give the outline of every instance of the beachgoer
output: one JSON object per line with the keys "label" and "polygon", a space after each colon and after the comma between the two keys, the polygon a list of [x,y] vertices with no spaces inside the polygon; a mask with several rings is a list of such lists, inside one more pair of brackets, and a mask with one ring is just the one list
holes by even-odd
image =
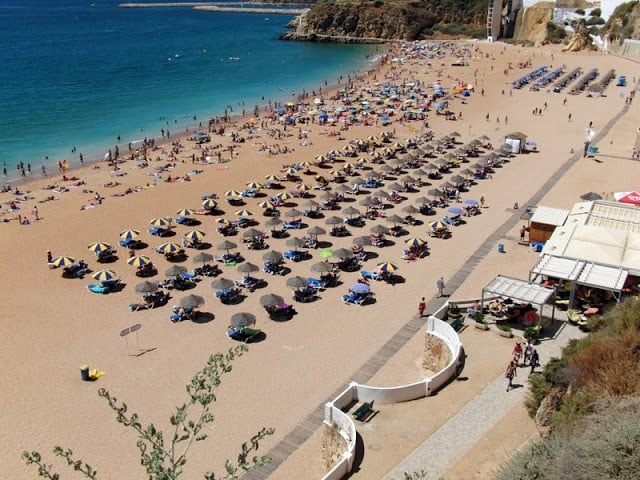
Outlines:
{"label": "beachgoer", "polygon": [[535,374],[535,369],[539,364],[539,355],[536,349],[534,347],[532,350],[530,362],[531,371],[530,369],[529,378],[534,372]]}
{"label": "beachgoer", "polygon": [[426,306],[425,297],[422,297],[419,303],[418,308],[419,316],[422,317],[424,313]]}
{"label": "beachgoer", "polygon": [[516,363],[512,360],[509,364],[505,372],[505,376],[508,380],[508,384],[506,390],[508,393],[513,386],[513,383],[512,383],[515,376],[517,376],[517,367]]}
{"label": "beachgoer", "polygon": [[524,357],[523,366],[526,366],[530,364],[531,360],[532,353],[534,349],[533,344],[531,339],[529,339],[526,346],[525,345],[524,353]]}
{"label": "beachgoer", "polygon": [[520,242],[524,242],[525,240],[526,228],[523,224],[520,230]]}
{"label": "beachgoer", "polygon": [[484,207],[485,202],[485,198],[486,197],[482,196],[480,198],[480,203],[481,207]]}
{"label": "beachgoer", "polygon": [[513,353],[513,359],[516,365],[520,364],[519,363],[523,353],[523,349],[521,344],[518,340],[514,346]]}
{"label": "beachgoer", "polygon": [[515,202],[513,206],[514,211],[515,210],[518,210],[519,209],[519,205],[518,202]]}
{"label": "beachgoer", "polygon": [[437,280],[436,284],[438,291],[438,297],[440,297],[444,296],[444,290],[446,287],[445,282],[443,277],[441,277]]}
{"label": "beachgoer", "polygon": [[36,221],[39,220],[39,211],[37,206],[34,206],[32,210],[32,215],[34,216]]}
{"label": "beachgoer", "polygon": [[52,254],[50,250],[48,250],[46,251],[47,259],[47,263],[52,263],[53,259],[53,258]]}
{"label": "beachgoer", "polygon": [[467,315],[468,313],[471,317],[472,316],[478,313],[482,313],[482,308],[480,303],[478,300],[474,300],[476,301],[468,308],[467,309]]}

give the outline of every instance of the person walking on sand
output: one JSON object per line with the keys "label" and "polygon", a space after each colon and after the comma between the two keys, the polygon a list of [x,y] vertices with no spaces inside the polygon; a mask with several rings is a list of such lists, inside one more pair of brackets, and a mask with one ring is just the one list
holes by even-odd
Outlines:
{"label": "person walking on sand", "polygon": [[509,364],[505,372],[505,376],[508,380],[508,384],[506,390],[508,393],[510,390],[513,386],[513,380],[516,375],[517,377],[517,367],[516,362],[512,360]]}
{"label": "person walking on sand", "polygon": [[483,196],[480,197],[480,202],[481,208],[484,208],[485,201],[485,197]]}
{"label": "person walking on sand", "polygon": [[423,317],[426,306],[425,297],[422,297],[419,303],[418,308],[419,316],[422,317]]}
{"label": "person walking on sand", "polygon": [[440,297],[444,296],[444,290],[446,287],[445,282],[443,277],[441,277],[437,280],[436,284],[438,291],[438,297]]}
{"label": "person walking on sand", "polygon": [[520,230],[520,242],[524,244],[526,232],[526,228],[523,224]]}
{"label": "person walking on sand", "polygon": [[36,221],[40,220],[39,219],[39,211],[37,206],[34,206],[32,211],[32,215],[34,216]]}

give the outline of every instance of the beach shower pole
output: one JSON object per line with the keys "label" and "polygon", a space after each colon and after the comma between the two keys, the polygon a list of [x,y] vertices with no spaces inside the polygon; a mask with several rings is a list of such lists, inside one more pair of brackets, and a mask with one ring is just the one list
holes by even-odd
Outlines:
{"label": "beach shower pole", "polygon": [[131,332],[131,329],[129,328],[125,328],[120,332],[120,336],[124,338],[127,348],[127,352],[128,356],[131,356],[130,349],[129,350],[128,336]]}
{"label": "beach shower pole", "polygon": [[130,331],[133,333],[135,333],[136,344],[138,352],[140,352],[141,351],[139,343],[139,339],[138,334],[137,332],[141,329],[142,325],[140,324],[136,324],[130,327]]}

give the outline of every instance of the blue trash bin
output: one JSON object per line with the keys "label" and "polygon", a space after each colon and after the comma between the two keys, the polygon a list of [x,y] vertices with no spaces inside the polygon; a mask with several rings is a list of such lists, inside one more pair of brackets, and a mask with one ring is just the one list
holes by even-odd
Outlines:
{"label": "blue trash bin", "polygon": [[505,251],[504,244],[498,244],[498,252],[501,253],[505,253]]}

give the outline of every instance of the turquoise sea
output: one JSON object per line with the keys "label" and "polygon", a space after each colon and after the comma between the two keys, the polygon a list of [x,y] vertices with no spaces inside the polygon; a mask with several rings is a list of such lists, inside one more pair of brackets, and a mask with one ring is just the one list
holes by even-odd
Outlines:
{"label": "turquoise sea", "polygon": [[189,7],[126,9],[113,0],[1,0],[0,5],[0,52],[3,58],[0,73],[0,162],[7,167],[8,181],[18,177],[17,162],[30,163],[35,176],[45,162],[51,172],[57,161],[66,159],[71,165],[79,165],[79,154],[83,153],[85,161],[103,158],[106,151],[118,142],[126,152],[126,145],[146,137],[159,136],[161,127],[176,134],[184,131],[186,126],[223,113],[225,108],[232,114],[251,112],[256,104],[266,104],[268,100],[288,101],[294,92],[310,91],[370,65],[381,47],[284,42],[277,39],[293,16],[195,11]]}

